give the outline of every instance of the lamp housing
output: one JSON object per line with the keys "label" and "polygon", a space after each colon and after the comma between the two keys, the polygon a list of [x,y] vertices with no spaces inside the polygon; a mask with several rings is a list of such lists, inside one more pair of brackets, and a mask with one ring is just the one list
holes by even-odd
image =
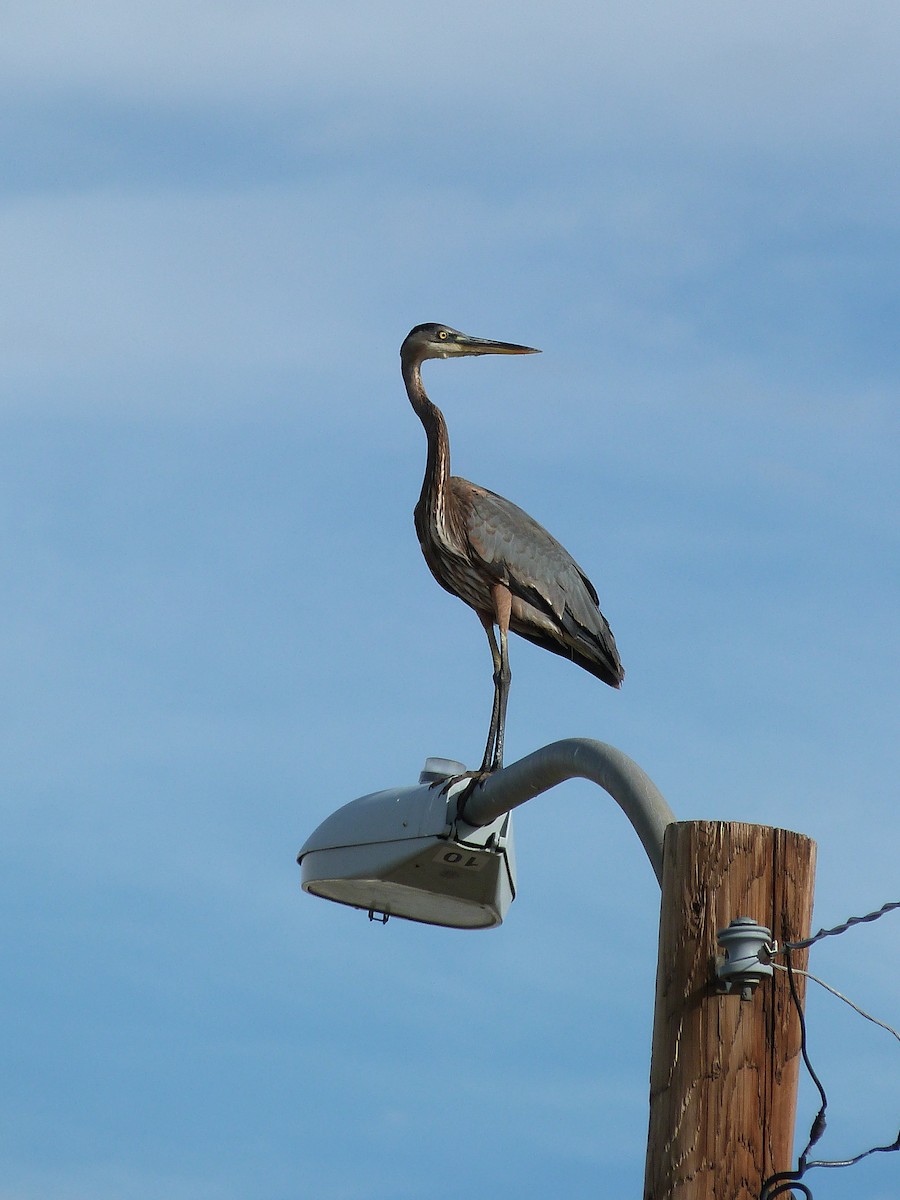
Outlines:
{"label": "lamp housing", "polygon": [[366,911],[372,920],[395,916],[422,923],[462,929],[492,928],[501,924],[515,895],[515,861],[511,813],[504,813],[487,825],[475,827],[457,818],[457,800],[472,782],[461,765],[444,759],[428,759],[417,786],[383,790],[351,801],[326,818],[306,841],[298,855],[303,891]]}

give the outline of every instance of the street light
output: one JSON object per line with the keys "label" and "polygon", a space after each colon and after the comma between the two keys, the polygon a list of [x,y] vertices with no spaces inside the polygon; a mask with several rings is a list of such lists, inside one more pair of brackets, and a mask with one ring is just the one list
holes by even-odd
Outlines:
{"label": "street light", "polygon": [[391,915],[434,925],[468,929],[495,927],[501,923],[515,894],[515,865],[511,817],[507,812],[484,824],[470,825],[457,815],[458,798],[470,783],[461,764],[443,759],[428,759],[417,786],[380,791],[350,802],[328,817],[308,839],[298,855],[303,890],[368,912],[370,919],[386,921]]}
{"label": "street light", "polygon": [[495,927],[501,923],[516,893],[511,809],[571,777],[589,778],[609,792],[632,822],[657,876],[661,878],[663,832],[675,818],[662,796],[639,766],[617,749],[589,739],[567,739],[546,747],[484,780],[466,797],[470,783],[461,764],[445,759],[428,759],[417,786],[376,792],[353,801],[329,816],[307,840],[298,856],[302,887],[306,892],[366,911],[371,919],[386,921],[391,915],[435,925],[469,929]]}

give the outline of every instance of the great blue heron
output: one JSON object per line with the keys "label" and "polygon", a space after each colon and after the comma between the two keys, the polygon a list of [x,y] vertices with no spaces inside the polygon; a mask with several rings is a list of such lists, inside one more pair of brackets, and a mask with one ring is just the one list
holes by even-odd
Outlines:
{"label": "great blue heron", "polygon": [[[408,396],[427,433],[427,460],[422,490],[414,512],[417,535],[427,564],[440,585],[474,609],[488,635],[493,665],[494,695],[489,732],[480,774],[502,767],[505,719],[511,675],[508,660],[508,630],[512,631],[538,645],[571,660],[612,687],[620,687],[624,674],[613,635],[600,609],[596,589],[569,553],[541,526],[511,502],[482,487],[450,474],[449,436],[444,416],[427,396],[421,378],[421,364],[428,359],[490,354],[526,354],[539,352],[529,347],[473,337],[444,325],[429,323],[414,327],[401,345],[401,365]],[[499,629],[499,648],[493,631]]]}

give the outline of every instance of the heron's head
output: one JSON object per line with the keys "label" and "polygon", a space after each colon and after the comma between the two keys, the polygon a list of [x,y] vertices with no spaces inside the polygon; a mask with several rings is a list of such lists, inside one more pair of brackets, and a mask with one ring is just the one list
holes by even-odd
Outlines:
{"label": "heron's head", "polygon": [[401,346],[401,360],[409,362],[421,362],[427,359],[492,354],[528,354],[541,352],[533,348],[516,344],[490,340],[471,336],[447,326],[435,323],[425,323],[412,329]]}

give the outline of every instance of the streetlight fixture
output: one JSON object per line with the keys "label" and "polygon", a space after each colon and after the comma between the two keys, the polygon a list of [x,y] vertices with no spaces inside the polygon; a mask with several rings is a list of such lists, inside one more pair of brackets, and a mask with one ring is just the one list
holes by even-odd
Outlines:
{"label": "streetlight fixture", "polygon": [[386,921],[391,915],[425,923],[464,929],[488,928],[500,925],[517,891],[511,809],[568,778],[588,777],[608,791],[624,809],[644,845],[658,879],[661,875],[663,832],[675,817],[658,791],[639,766],[615,748],[587,739],[569,739],[552,744],[484,780],[469,796],[471,781],[461,763],[443,759],[428,759],[417,786],[380,791],[349,802],[326,819],[307,840],[298,856],[302,887],[307,892],[366,911],[371,919]]}
{"label": "streetlight fixture", "polygon": [[392,916],[435,925],[465,929],[490,928],[501,924],[515,894],[515,863],[511,815],[504,813],[478,826],[463,821],[457,813],[458,799],[470,783],[463,765],[446,759],[428,759],[417,786],[380,791],[354,800],[328,817],[308,839],[298,855],[304,891],[367,911],[371,919],[385,921]]}

